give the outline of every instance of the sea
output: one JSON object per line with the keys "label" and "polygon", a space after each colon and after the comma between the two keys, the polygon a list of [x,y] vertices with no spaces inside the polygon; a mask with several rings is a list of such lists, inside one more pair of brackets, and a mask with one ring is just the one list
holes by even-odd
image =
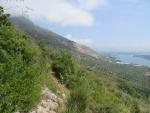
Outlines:
{"label": "sea", "polygon": [[[123,64],[132,64],[136,66],[145,66],[150,67],[150,60],[144,59],[145,58],[135,56],[136,53],[112,53],[110,54],[112,58],[113,56],[116,60],[116,63]],[[145,55],[145,54],[148,55],[146,53],[144,54],[143,52],[143,54],[141,53],[140,53],[136,54],[136,55],[140,55],[139,54]]]}

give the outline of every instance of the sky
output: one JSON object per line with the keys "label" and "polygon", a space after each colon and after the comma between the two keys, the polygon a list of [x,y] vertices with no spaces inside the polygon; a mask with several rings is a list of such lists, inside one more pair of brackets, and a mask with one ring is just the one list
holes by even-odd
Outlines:
{"label": "sky", "polygon": [[150,0],[23,0],[0,0],[0,5],[4,6],[5,10],[13,15],[22,15],[26,16],[32,20],[36,24],[40,26],[53,31],[69,39],[74,41],[92,48],[95,50],[103,52],[149,52],[150,50]]}

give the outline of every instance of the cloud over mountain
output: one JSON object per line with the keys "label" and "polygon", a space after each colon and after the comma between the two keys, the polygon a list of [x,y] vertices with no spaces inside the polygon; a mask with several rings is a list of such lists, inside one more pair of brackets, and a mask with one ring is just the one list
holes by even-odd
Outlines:
{"label": "cloud over mountain", "polygon": [[[63,26],[92,26],[94,23],[94,17],[92,14],[92,10],[96,9],[99,6],[105,3],[105,0],[78,0],[74,2],[72,2],[68,0],[29,0],[20,1],[12,0],[6,1],[8,0],[1,0],[0,3],[7,8],[7,11],[11,13],[16,15],[17,14],[27,13],[28,11],[25,10],[28,10],[30,11],[29,12],[28,14],[31,19],[39,19],[43,18],[49,21],[50,22],[59,24]],[[32,9],[33,10],[30,10],[28,9]]]}
{"label": "cloud over mountain", "polygon": [[94,40],[93,40],[89,38],[78,38],[74,37],[70,34],[67,34],[65,37],[68,39],[83,45],[85,45],[89,47],[90,47],[94,44]]}

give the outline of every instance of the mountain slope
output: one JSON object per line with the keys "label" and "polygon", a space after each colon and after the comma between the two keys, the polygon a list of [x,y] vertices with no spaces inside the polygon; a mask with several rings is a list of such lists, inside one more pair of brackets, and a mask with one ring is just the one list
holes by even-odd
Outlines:
{"label": "mountain slope", "polygon": [[[56,52],[56,49],[49,48],[47,45],[38,40],[27,36],[21,32],[19,32],[12,26],[5,23],[9,23],[5,15],[2,10],[0,13],[0,18],[3,20],[0,20],[0,38],[0,113],[13,113],[19,111],[16,113],[26,113],[33,110],[37,107],[40,109],[43,105],[44,109],[47,101],[51,106],[51,102],[60,108],[53,113],[148,113],[148,105],[144,104],[144,101],[135,97],[131,95],[128,91],[133,91],[133,89],[128,86],[124,89],[124,84],[120,86],[126,91],[124,92],[118,88],[116,83],[104,77],[103,73],[98,73],[90,72],[83,67],[77,62],[75,62],[71,55],[63,51]],[[65,90],[61,90],[60,83],[69,92],[65,99],[65,106],[63,111],[59,111],[61,107],[63,108],[60,103],[57,104],[57,99],[53,99],[58,95],[61,96]],[[42,88],[46,89],[45,93],[49,95],[44,96],[42,93]],[[50,106],[46,109],[47,113],[51,112],[51,108]],[[67,47],[66,51],[69,51],[69,47]],[[39,108],[40,100],[42,101]],[[46,112],[40,111],[40,113],[44,113]],[[42,96],[44,100],[45,101],[41,100]],[[38,111],[36,110],[31,113]],[[31,32],[31,27],[29,31]],[[40,39],[42,38],[36,36]],[[63,47],[65,46],[61,43]]]}
{"label": "mountain slope", "polygon": [[38,26],[37,26],[28,19],[24,17],[12,17],[11,20],[12,23],[20,30],[24,31],[25,33],[26,34],[37,39],[41,39],[40,40],[45,42],[46,43],[51,47],[57,49],[61,49],[59,48],[65,49],[65,50],[74,54],[86,55],[96,58],[100,57],[99,56],[96,52],[87,47],[76,43],[61,36],[51,31],[41,28]]}
{"label": "mountain slope", "polygon": [[85,67],[91,71],[92,70],[93,70],[99,73],[103,73],[106,74],[107,77],[112,77],[110,78],[119,81],[121,80],[129,82],[139,89],[148,92],[150,91],[149,86],[150,86],[149,80],[149,78],[145,78],[144,72],[149,72],[149,68],[143,67],[135,67],[131,65],[121,65],[114,63],[109,62],[102,59],[102,54],[101,56],[99,55],[95,52],[87,47],[74,42],[67,39],[51,31],[41,28],[37,26],[31,21],[28,19],[24,17],[15,17],[11,18],[11,20],[16,27],[20,30],[24,32],[31,37],[42,41],[46,43],[49,47],[54,49],[57,50],[61,49],[65,50],[75,56],[78,61]]}

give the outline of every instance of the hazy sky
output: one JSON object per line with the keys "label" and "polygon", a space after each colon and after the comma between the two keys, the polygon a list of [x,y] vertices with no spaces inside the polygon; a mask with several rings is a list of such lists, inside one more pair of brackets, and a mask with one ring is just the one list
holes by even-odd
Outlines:
{"label": "hazy sky", "polygon": [[150,51],[150,0],[24,0],[24,2],[18,2],[20,1],[15,2],[15,0],[0,0],[0,5],[4,6],[8,11],[14,15],[22,14],[26,15],[27,14],[34,22],[43,27],[47,28],[68,38],[77,42],[88,46],[100,51]]}

